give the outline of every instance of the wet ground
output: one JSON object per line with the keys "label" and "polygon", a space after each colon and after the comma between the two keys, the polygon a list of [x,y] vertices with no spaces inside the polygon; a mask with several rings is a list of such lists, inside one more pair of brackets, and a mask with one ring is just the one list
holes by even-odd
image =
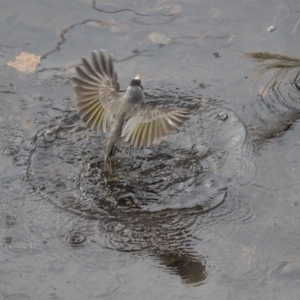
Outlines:
{"label": "wet ground", "polygon": [[[144,1],[137,4],[128,1],[108,2],[80,0],[74,1],[20,1],[3,1],[0,5],[1,38],[0,51],[1,74],[0,91],[0,187],[0,299],[9,300],[48,299],[282,299],[298,299],[300,283],[300,204],[299,200],[300,156],[300,93],[293,85],[283,84],[279,89],[260,95],[266,81],[245,83],[255,64],[238,51],[269,51],[299,56],[299,43],[300,28],[295,28],[300,16],[300,7],[297,1],[207,1]],[[107,178],[103,172],[103,149],[106,137],[85,128],[75,111],[71,79],[82,56],[89,57],[91,50],[105,49],[114,55],[121,88],[125,89],[132,78],[140,71],[147,99],[160,101],[170,106],[187,106],[203,100],[202,107],[194,111],[190,119],[181,130],[161,143],[142,150],[120,146],[113,157],[114,178]],[[33,74],[25,74],[5,65],[22,51],[42,56],[41,64]]]}

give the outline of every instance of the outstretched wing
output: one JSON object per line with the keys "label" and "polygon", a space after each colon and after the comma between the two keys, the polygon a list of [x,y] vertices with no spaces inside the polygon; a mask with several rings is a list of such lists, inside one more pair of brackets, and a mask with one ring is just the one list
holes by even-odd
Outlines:
{"label": "outstretched wing", "polygon": [[146,103],[145,103],[140,106],[138,106],[135,113],[133,117],[129,119],[124,127],[122,132],[122,136],[126,142],[130,143],[129,144],[139,148],[146,147],[155,143],[157,143],[167,136],[169,133],[176,132],[179,127],[189,118],[189,114],[191,113],[191,109],[177,108],[162,108],[156,107]]}
{"label": "outstretched wing", "polygon": [[118,84],[117,73],[114,71],[112,55],[107,58],[104,51],[96,52],[95,50],[91,55],[91,62],[82,57],[82,66],[76,67],[77,77],[73,77],[72,79],[75,84],[73,88],[75,93],[76,107],[79,115],[86,125],[94,130],[109,132],[113,118],[113,107],[116,107],[123,96],[118,92],[119,88],[119,82]]}

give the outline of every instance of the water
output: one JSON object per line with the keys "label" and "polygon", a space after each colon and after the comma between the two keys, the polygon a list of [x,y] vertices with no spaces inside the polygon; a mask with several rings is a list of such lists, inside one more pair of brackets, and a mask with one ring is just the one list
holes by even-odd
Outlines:
{"label": "water", "polygon": [[[108,3],[81,1],[53,2],[43,1],[21,1],[14,3],[5,0],[0,4],[1,28],[0,62],[2,66],[0,90],[2,109],[0,120],[0,242],[0,294],[3,299],[165,299],[295,299],[299,292],[299,187],[299,91],[288,84],[262,97],[258,93],[263,80],[254,85],[245,82],[255,64],[236,51],[262,50],[297,55],[299,30],[290,34],[299,17],[299,5],[295,0],[285,4],[278,1],[269,2],[203,1],[199,4],[192,1],[170,2],[148,1],[138,4],[127,1]],[[88,57],[94,49],[105,49],[115,57],[121,88],[125,89],[136,73],[140,72],[147,99],[159,100],[170,106],[187,106],[202,100],[204,105],[196,111],[178,133],[171,135],[162,143],[140,150],[120,145],[113,158],[114,177],[108,178],[102,173],[105,136],[87,130],[76,114],[70,77],[74,75],[74,68],[82,56]],[[23,51],[42,56],[42,62],[34,74],[26,75],[9,67],[5,64]],[[276,28],[271,33],[266,29],[272,25]],[[115,13],[106,12],[129,9]]]}

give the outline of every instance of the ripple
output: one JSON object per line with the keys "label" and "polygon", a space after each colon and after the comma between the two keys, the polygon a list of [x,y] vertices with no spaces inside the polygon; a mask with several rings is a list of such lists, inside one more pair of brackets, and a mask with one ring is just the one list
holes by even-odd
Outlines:
{"label": "ripple", "polygon": [[13,238],[10,236],[6,236],[8,237],[3,237],[3,239],[2,240],[4,244],[11,244],[13,242]]}
{"label": "ripple", "polygon": [[17,222],[16,218],[15,217],[10,215],[8,212],[4,211],[0,211],[0,227],[10,227],[14,226]]}
{"label": "ripple", "polygon": [[5,297],[4,296],[4,300],[31,300],[31,298],[25,294],[17,293],[12,293],[14,294],[10,294]]}
{"label": "ripple", "polygon": [[24,253],[28,252],[28,251],[30,247],[29,243],[25,241],[19,240],[13,240],[12,242],[7,245],[7,248],[10,252],[18,254]]}
{"label": "ripple", "polygon": [[0,294],[7,295],[11,290],[11,285],[9,283],[2,281],[0,284]]}
{"label": "ripple", "polygon": [[50,299],[55,300],[60,299],[59,295],[55,293],[52,293],[48,296],[50,296]]}
{"label": "ripple", "polygon": [[65,264],[62,261],[56,260],[51,262],[48,265],[48,269],[51,271],[57,271],[55,272],[63,270],[65,268]]}
{"label": "ripple", "polygon": [[160,59],[161,63],[160,66],[163,65],[164,67],[160,69],[166,70],[165,72],[168,74],[176,74],[176,78],[173,79],[178,81],[178,70],[179,70],[186,75],[183,79],[181,75],[180,77],[189,84],[195,79],[203,80],[207,78],[211,78],[217,71],[211,66],[213,65],[206,62],[203,62],[198,58],[203,57],[203,53],[199,54],[203,49],[191,47],[187,48],[184,46],[176,44],[176,49],[173,50],[171,57],[169,51],[165,52],[163,56],[162,55]]}
{"label": "ripple", "polygon": [[223,121],[226,121],[228,117],[228,116],[225,112],[221,112],[218,114],[218,118]]}
{"label": "ripple", "polygon": [[259,96],[251,109],[255,111],[255,125],[250,125],[248,129],[252,141],[258,146],[259,146],[268,139],[276,137],[290,129],[291,125],[300,119],[300,112],[299,91],[295,87],[287,86],[272,90],[264,96]]}
{"label": "ripple", "polygon": [[42,136],[44,140],[44,141],[48,142],[52,142],[55,141],[56,137],[57,138],[56,132],[53,130],[46,130],[42,135]]}
{"label": "ripple", "polygon": [[12,146],[8,146],[3,149],[3,154],[8,155],[13,155],[19,152],[19,147],[15,145],[10,145]]}
{"label": "ripple", "polygon": [[53,119],[53,117],[49,114],[45,112],[40,112],[36,113],[36,118],[34,119],[34,123],[43,124],[50,124],[50,123]]}
{"label": "ripple", "polygon": [[267,243],[266,247],[264,248],[265,254],[266,256],[271,254],[278,257],[277,258],[277,259],[283,261],[281,260],[289,261],[289,262],[298,260],[300,257],[300,240],[299,236],[292,234],[285,233],[285,236],[282,238],[278,238],[277,234],[276,236],[272,238],[272,242]]}
{"label": "ripple", "polygon": [[126,224],[122,224],[122,223],[116,220],[106,219],[102,224],[103,228],[108,232],[115,232],[122,231],[126,228]]}
{"label": "ripple", "polygon": [[42,97],[38,97],[38,100],[42,102],[41,105],[41,107],[48,108],[52,106],[53,106],[54,102],[53,104],[53,99],[49,98],[46,99]]}
{"label": "ripple", "polygon": [[240,197],[234,194],[230,191],[228,194],[228,202],[226,202],[226,205],[223,205],[214,210],[210,212],[208,218],[210,224],[218,223],[237,224],[244,224],[252,222],[256,219],[255,211],[251,205],[251,201],[247,201],[244,195]]}
{"label": "ripple", "polygon": [[[94,145],[86,145],[85,140],[78,140],[74,138],[72,145],[57,141],[61,146],[58,153],[52,152],[58,148],[50,147],[48,152],[40,152],[38,147],[31,160],[31,183],[36,187],[43,187],[44,192],[52,198],[53,194],[62,192],[66,194],[79,188],[78,192],[65,198],[58,197],[63,200],[60,205],[76,206],[76,210],[87,211],[88,205],[92,203],[91,209],[106,210],[113,207],[122,209],[137,209],[142,208],[146,210],[153,211],[170,208],[174,209],[202,205],[208,199],[219,198],[214,196],[219,193],[217,184],[209,187],[201,183],[209,175],[210,169],[203,170],[200,157],[192,152],[184,150],[176,150],[178,155],[174,156],[174,149],[163,146],[147,150],[143,157],[140,151],[134,149],[122,153],[123,159],[126,163],[119,164],[117,155],[115,169],[120,169],[123,175],[113,183],[105,180],[102,171],[102,161],[98,161],[99,145],[96,140]],[[84,158],[82,166],[83,170],[77,167],[77,163]],[[88,156],[82,157],[82,150],[85,146]],[[99,201],[99,190],[103,190],[104,197]],[[82,134],[75,130],[71,135]],[[67,163],[69,167],[62,167]],[[216,201],[212,201],[214,207]],[[77,149],[74,144],[79,145]],[[48,173],[48,178],[44,176]],[[83,198],[88,200],[83,202]],[[177,172],[173,173],[175,168]],[[37,189],[42,192],[41,188]]]}
{"label": "ripple", "polygon": [[[35,191],[57,207],[65,209],[87,219],[98,220],[100,231],[105,232],[105,236],[97,237],[93,227],[90,233],[81,230],[59,237],[59,242],[74,247],[85,245],[87,236],[91,235],[98,245],[101,244],[110,249],[117,249],[123,251],[140,251],[152,249],[183,251],[190,248],[191,242],[189,236],[193,231],[201,229],[205,224],[219,222],[239,223],[250,222],[255,218],[253,208],[239,198],[234,186],[247,182],[253,173],[251,160],[247,160],[249,149],[245,147],[246,133],[245,126],[233,112],[206,103],[201,110],[194,113],[183,129],[176,134],[171,135],[166,141],[143,150],[121,146],[115,154],[112,160],[115,177],[106,177],[103,171],[103,160],[105,144],[105,136],[84,130],[75,122],[74,126],[58,127],[52,131],[57,138],[45,143],[43,134],[38,136],[35,142],[36,148],[31,157],[28,178]],[[158,90],[155,96],[159,99],[162,92]],[[170,99],[162,95],[162,99],[167,103]],[[89,243],[85,251],[95,243]]]}
{"label": "ripple", "polygon": [[79,247],[83,246],[84,242],[86,241],[86,237],[83,233],[79,232],[71,232],[73,233],[69,233],[66,237],[66,242],[72,247]]}
{"label": "ripple", "polygon": [[22,155],[14,157],[15,165],[19,166],[28,165],[29,161],[29,156],[27,155]]}
{"label": "ripple", "polygon": [[89,274],[85,274],[76,281],[75,286],[78,291],[83,294],[93,298],[100,298],[114,295],[116,299],[117,298],[115,294],[120,288],[120,286],[124,286],[124,282],[120,278],[120,276],[113,276],[107,273],[104,277],[102,273],[93,272],[89,271]]}
{"label": "ripple", "polygon": [[251,282],[251,287],[260,286],[265,278],[269,271],[268,265],[263,262],[263,258],[255,254],[251,259],[251,263],[249,263],[249,257],[245,256],[240,258],[235,261],[228,271],[228,278],[224,279],[230,282],[234,282],[234,285],[240,287],[244,285],[247,286]]}

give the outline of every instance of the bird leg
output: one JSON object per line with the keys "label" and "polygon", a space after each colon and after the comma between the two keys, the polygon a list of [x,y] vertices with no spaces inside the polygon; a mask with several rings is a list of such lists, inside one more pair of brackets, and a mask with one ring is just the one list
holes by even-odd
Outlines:
{"label": "bird leg", "polygon": [[105,167],[105,172],[107,172],[110,174],[112,173],[111,162],[111,158],[114,146],[114,145],[118,140],[121,135],[122,129],[124,122],[124,120],[122,116],[114,125],[112,129],[111,133],[108,139],[106,144],[105,159],[104,158],[105,162],[104,169]]}
{"label": "bird leg", "polygon": [[104,169],[106,173],[107,171],[110,175],[112,173],[111,160],[112,153],[114,144],[112,143],[107,143],[105,156],[104,159]]}
{"label": "bird leg", "polygon": [[105,165],[104,168],[105,172],[109,173],[110,174],[112,173],[111,162],[111,158],[110,156],[106,156],[105,154],[105,163],[104,161]]}
{"label": "bird leg", "polygon": [[109,174],[113,173],[112,172],[111,162],[111,158],[115,141],[114,135],[114,131],[109,137],[106,143],[106,146],[104,160],[104,170]]}

